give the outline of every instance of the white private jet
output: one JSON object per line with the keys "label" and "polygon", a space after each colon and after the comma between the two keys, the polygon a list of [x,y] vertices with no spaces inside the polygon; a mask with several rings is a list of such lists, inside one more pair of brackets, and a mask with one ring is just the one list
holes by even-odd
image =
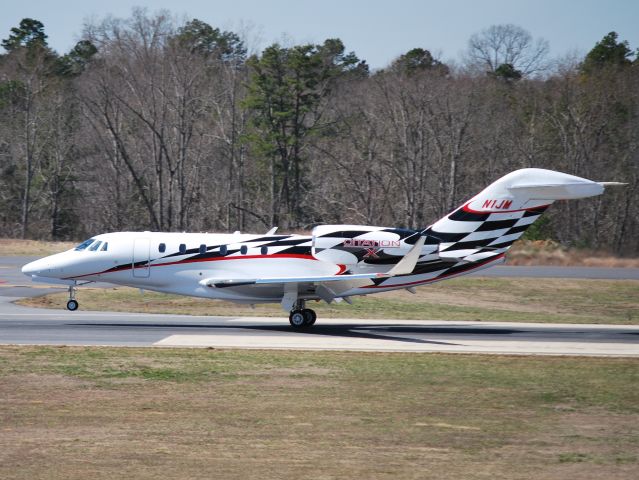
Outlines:
{"label": "white private jet", "polygon": [[141,232],[124,232],[101,234],[86,240],[71,250],[31,262],[21,269],[35,281],[68,285],[69,297],[67,308],[73,312],[79,306],[74,294],[76,286],[98,281],[156,291],[249,304],[278,303],[289,313],[290,324],[296,328],[307,328],[315,323],[316,313],[305,306],[308,301],[351,301],[351,297],[399,289],[413,291],[414,287],[466,274],[504,262],[506,251],[554,201],[600,195],[606,186],[617,182],[595,182],[575,176],[548,170],[528,168],[515,171],[499,179],[451,213],[423,230],[352,225],[323,225],[315,227],[310,235],[275,235],[276,227],[264,235],[234,233],[230,234]]}

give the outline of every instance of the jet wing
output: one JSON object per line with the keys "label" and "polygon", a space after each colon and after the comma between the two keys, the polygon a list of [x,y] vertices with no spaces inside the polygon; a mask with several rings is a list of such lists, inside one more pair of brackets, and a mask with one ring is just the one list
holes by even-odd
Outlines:
{"label": "jet wing", "polygon": [[389,278],[398,275],[410,274],[414,270],[427,237],[421,236],[405,256],[387,272],[379,273],[348,274],[344,275],[281,277],[257,278],[239,278],[235,279],[223,278],[209,278],[201,280],[199,284],[203,286],[218,288],[224,288],[256,285],[279,284],[284,286],[284,292],[281,302],[282,308],[286,311],[291,311],[298,299],[298,289],[301,284],[316,284],[316,294],[327,303],[344,300],[350,303],[347,293],[351,290],[370,284],[372,280]]}
{"label": "jet wing", "polygon": [[277,277],[254,279],[231,279],[211,278],[205,279],[199,282],[202,286],[213,286],[217,288],[251,285],[266,284],[304,283],[318,283],[342,281],[359,280],[379,278],[387,278],[391,275],[384,273],[372,273],[370,274],[336,275],[328,276],[285,277]]}
{"label": "jet wing", "polygon": [[395,265],[388,272],[322,276],[277,277],[261,278],[240,278],[236,279],[220,278],[209,278],[199,281],[199,285],[219,288],[266,284],[314,283],[339,282],[355,282],[359,283],[363,281],[362,285],[367,284],[366,280],[389,278],[398,275],[410,274],[415,267],[427,237],[421,236],[405,256]]}
{"label": "jet wing", "polygon": [[[316,284],[316,294],[327,303],[334,301],[341,301],[342,294],[356,288],[371,284],[372,280],[376,278],[388,278],[389,274],[381,273],[365,274],[295,277],[278,277],[255,279],[221,279],[211,278],[200,281],[200,285],[217,288],[222,288],[257,285],[279,284],[284,286],[284,294],[281,301],[282,306],[285,311],[291,310],[298,298],[298,289],[301,284]],[[345,297],[346,301],[350,303],[349,298]]]}

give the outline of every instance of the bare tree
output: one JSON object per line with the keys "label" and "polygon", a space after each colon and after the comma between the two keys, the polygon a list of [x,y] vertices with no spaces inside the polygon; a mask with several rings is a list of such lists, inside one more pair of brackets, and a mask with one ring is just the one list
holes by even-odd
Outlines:
{"label": "bare tree", "polygon": [[[90,28],[91,40],[97,44],[101,53],[93,71],[87,74],[83,99],[87,113],[98,134],[107,136],[103,144],[115,143],[118,155],[109,154],[109,158],[121,160],[134,183],[154,228],[170,230],[192,228],[200,225],[191,221],[191,213],[201,191],[200,186],[204,178],[200,175],[203,165],[211,159],[213,136],[211,132],[212,107],[215,103],[214,96],[222,94],[216,87],[226,51],[215,52],[206,41],[217,32],[199,20],[195,25],[198,29],[194,34],[190,29],[186,34],[165,12],[149,18],[144,11],[136,10],[132,18],[124,23],[111,21],[105,23],[99,28]],[[209,189],[214,178],[223,186],[221,179],[209,176]]]}
{"label": "bare tree", "polygon": [[396,204],[397,216],[395,223],[400,221],[405,226],[411,228],[423,228],[433,215],[433,205],[432,184],[428,181],[433,178],[435,167],[434,162],[436,153],[435,140],[429,128],[433,91],[442,79],[441,75],[427,71],[412,74],[406,73],[379,75],[374,85],[380,93],[381,101],[379,116],[387,125],[388,136],[386,140],[389,152],[382,160],[397,181],[396,198],[403,198],[402,206]]}
{"label": "bare tree", "polygon": [[8,144],[9,155],[15,160],[17,167],[22,173],[20,180],[21,184],[20,207],[20,238],[27,238],[32,210],[34,206],[34,179],[46,145],[46,124],[43,120],[43,113],[46,95],[50,88],[51,80],[47,74],[50,67],[50,54],[48,50],[41,48],[30,50],[23,48],[15,51],[8,55],[4,66],[9,73],[8,83],[13,101],[9,102],[4,133],[11,140]]}
{"label": "bare tree", "polygon": [[543,71],[547,68],[546,59],[549,49],[548,42],[541,38],[534,40],[530,33],[521,27],[511,24],[494,25],[471,36],[466,55],[467,64],[472,67],[493,73],[497,71],[501,66],[508,65],[523,75],[529,76]]}
{"label": "bare tree", "polygon": [[315,201],[314,211],[317,222],[332,223],[354,223],[392,225],[397,223],[397,179],[389,170],[386,160],[390,156],[389,125],[382,110],[384,101],[379,89],[369,90],[370,79],[355,79],[344,83],[331,100],[329,119],[336,125],[340,125],[339,134],[323,138],[314,145],[311,171],[317,197],[322,201]]}
{"label": "bare tree", "polygon": [[[336,39],[317,45],[284,48],[282,54],[301,47],[300,68],[289,64],[285,81],[269,75],[263,86],[275,93],[250,106],[251,79],[243,40],[235,33],[222,31],[198,20],[178,21],[166,11],[151,15],[136,9],[129,19],[109,19],[87,28],[82,42],[63,57],[44,47],[42,25],[34,20],[23,27],[36,26],[34,45],[16,40],[0,58],[0,230],[4,235],[34,237],[77,237],[102,231],[155,229],[166,230],[261,230],[272,225],[273,213],[282,214],[282,227],[306,228],[319,223],[360,223],[418,228],[445,214],[502,174],[521,167],[549,168],[589,178],[629,182],[628,187],[611,191],[604,197],[555,206],[546,217],[546,232],[559,241],[637,255],[639,246],[639,70],[626,62],[612,62],[584,72],[577,60],[565,60],[535,79],[545,66],[547,43],[512,25],[497,25],[471,37],[467,64],[491,75],[472,75],[434,60],[424,49],[413,49],[386,69],[372,74]],[[258,113],[297,120],[277,124],[284,132],[254,122]],[[264,67],[264,54],[255,53],[255,61]],[[285,157],[275,155],[274,146],[282,147]]]}

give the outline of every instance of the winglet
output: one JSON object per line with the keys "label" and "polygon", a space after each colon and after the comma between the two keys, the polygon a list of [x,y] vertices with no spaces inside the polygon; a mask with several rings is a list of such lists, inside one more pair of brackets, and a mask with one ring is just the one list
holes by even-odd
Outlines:
{"label": "winglet", "polygon": [[265,235],[269,236],[270,235],[274,235],[278,229],[277,225],[276,227],[271,228]]}
{"label": "winglet", "polygon": [[409,251],[391,270],[387,272],[388,277],[397,275],[410,274],[414,269],[421,254],[422,248],[424,246],[426,237],[421,235],[415,244]]}

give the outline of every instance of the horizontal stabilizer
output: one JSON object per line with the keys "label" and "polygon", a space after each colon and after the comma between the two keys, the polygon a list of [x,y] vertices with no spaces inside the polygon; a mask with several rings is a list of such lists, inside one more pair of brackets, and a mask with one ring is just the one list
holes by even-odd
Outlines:
{"label": "horizontal stabilizer", "polygon": [[524,195],[531,200],[561,200],[581,198],[600,195],[604,192],[604,187],[600,183],[584,180],[580,182],[550,183],[546,184],[540,183],[520,183],[507,187],[512,193],[517,194]]}

